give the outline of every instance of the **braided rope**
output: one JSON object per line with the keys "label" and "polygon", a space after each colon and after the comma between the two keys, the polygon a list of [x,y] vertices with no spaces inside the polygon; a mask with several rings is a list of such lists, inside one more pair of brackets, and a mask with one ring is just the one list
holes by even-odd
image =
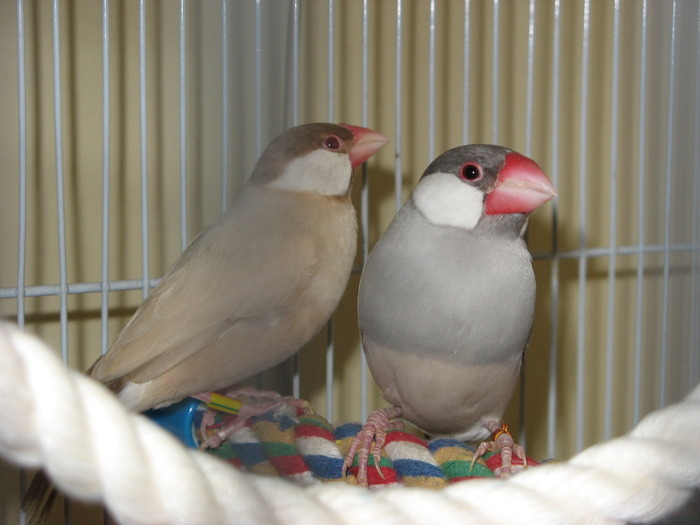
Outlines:
{"label": "braided rope", "polygon": [[430,522],[489,523],[617,523],[628,520],[651,521],[676,510],[700,483],[700,386],[682,402],[649,415],[629,435],[587,449],[566,463],[550,464],[527,470],[506,481],[483,479],[460,482],[439,490],[397,488],[369,491],[337,482],[301,487],[278,478],[242,473],[209,454],[186,449],[174,438],[142,416],[129,413],[105,388],[79,373],[67,370],[44,343],[8,324],[0,322],[0,454],[13,463],[27,467],[43,467],[62,491],[81,500],[102,500],[119,523],[286,523],[358,523],[374,521],[391,524],[414,524]]}
{"label": "braided rope", "polygon": [[[219,447],[208,448],[208,452],[247,472],[278,476],[305,486],[319,482],[344,481],[358,486],[359,455],[354,453],[354,460],[343,474],[344,462],[350,451],[352,442],[364,426],[358,423],[347,423],[335,427],[307,406],[283,404],[241,422],[236,416],[220,412],[213,414],[212,425],[206,434],[220,436],[219,431],[227,425],[238,424],[243,426],[226,437]],[[402,424],[388,430],[377,470],[372,454],[368,459],[367,482],[370,489],[398,486],[439,489],[456,482],[477,477],[494,477],[502,465],[501,453],[488,452],[474,461],[476,449],[459,440],[444,438],[425,440],[403,429]],[[172,406],[167,418],[173,414],[189,416],[166,428],[191,429],[193,425],[200,428],[199,417],[204,417],[202,411],[192,412],[198,401],[187,399]],[[236,391],[229,393],[246,406],[251,398],[246,394]],[[523,470],[523,461],[517,457],[512,465],[514,471]],[[198,445],[204,441],[200,434],[193,439]],[[255,391],[254,397],[265,398],[267,394]],[[528,458],[528,465],[535,466],[539,464],[532,458]],[[288,401],[300,401],[288,397]]]}

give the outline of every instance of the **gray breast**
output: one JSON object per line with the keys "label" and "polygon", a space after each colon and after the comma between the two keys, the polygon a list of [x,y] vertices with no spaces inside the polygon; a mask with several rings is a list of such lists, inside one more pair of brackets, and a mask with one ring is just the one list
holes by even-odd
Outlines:
{"label": "gray breast", "polygon": [[512,359],[523,352],[530,334],[534,310],[535,284],[529,253],[519,234],[525,219],[520,221],[521,228],[506,227],[500,223],[472,231],[432,225],[417,210],[404,207],[371,254],[363,273],[359,299],[360,319],[366,350],[371,353],[372,342],[402,352],[425,354],[440,360],[477,365]]}

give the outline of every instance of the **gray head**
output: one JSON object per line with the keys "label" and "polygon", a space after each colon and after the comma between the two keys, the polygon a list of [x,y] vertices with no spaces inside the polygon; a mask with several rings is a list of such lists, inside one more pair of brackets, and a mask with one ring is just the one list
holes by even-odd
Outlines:
{"label": "gray head", "polygon": [[449,150],[438,157],[428,166],[412,195],[413,202],[429,221],[435,224],[473,230],[485,217],[517,214],[526,215],[553,197],[556,193],[550,181],[534,161],[508,148],[495,145],[476,144],[462,146]]}

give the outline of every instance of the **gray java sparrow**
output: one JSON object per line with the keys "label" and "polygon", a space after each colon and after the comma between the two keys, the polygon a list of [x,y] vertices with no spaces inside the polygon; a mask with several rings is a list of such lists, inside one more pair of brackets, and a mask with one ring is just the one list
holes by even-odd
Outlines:
{"label": "gray java sparrow", "polygon": [[362,273],[358,301],[361,336],[370,370],[385,399],[393,406],[372,413],[362,432],[355,439],[345,461],[345,468],[351,464],[357,450],[360,467],[357,481],[366,485],[367,463],[372,440],[376,441],[374,449],[375,465],[383,445],[388,421],[400,416],[431,436],[447,436],[471,442],[481,441],[494,434],[493,442],[483,443],[474,459],[490,448],[502,449],[503,465],[500,476],[510,475],[508,464],[513,451],[524,459],[523,450],[515,444],[500,421],[519,377],[522,360],[531,333],[535,302],[535,281],[530,254],[523,239],[529,213],[555,196],[555,188],[534,161],[505,147],[490,145],[466,145],[444,152],[429,165],[413,192],[370,253]]}

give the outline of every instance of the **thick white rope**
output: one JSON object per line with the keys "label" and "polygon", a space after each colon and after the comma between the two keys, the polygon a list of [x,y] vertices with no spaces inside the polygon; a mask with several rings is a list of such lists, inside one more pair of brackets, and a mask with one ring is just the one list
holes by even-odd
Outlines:
{"label": "thick white rope", "polygon": [[6,323],[0,323],[0,455],[20,466],[45,468],[60,490],[82,500],[102,500],[119,523],[217,523],[228,524],[261,523],[279,524],[348,523],[422,524],[427,523],[612,523],[655,520],[677,509],[700,484],[700,386],[682,402],[649,415],[627,436],[589,448],[567,462],[533,467],[506,481],[487,479],[463,481],[441,490],[392,488],[370,491],[338,482],[303,488],[278,478],[244,474],[211,455],[185,448],[177,440],[142,416],[129,413],[105,388],[83,375],[66,369],[50,349],[39,340]]}

